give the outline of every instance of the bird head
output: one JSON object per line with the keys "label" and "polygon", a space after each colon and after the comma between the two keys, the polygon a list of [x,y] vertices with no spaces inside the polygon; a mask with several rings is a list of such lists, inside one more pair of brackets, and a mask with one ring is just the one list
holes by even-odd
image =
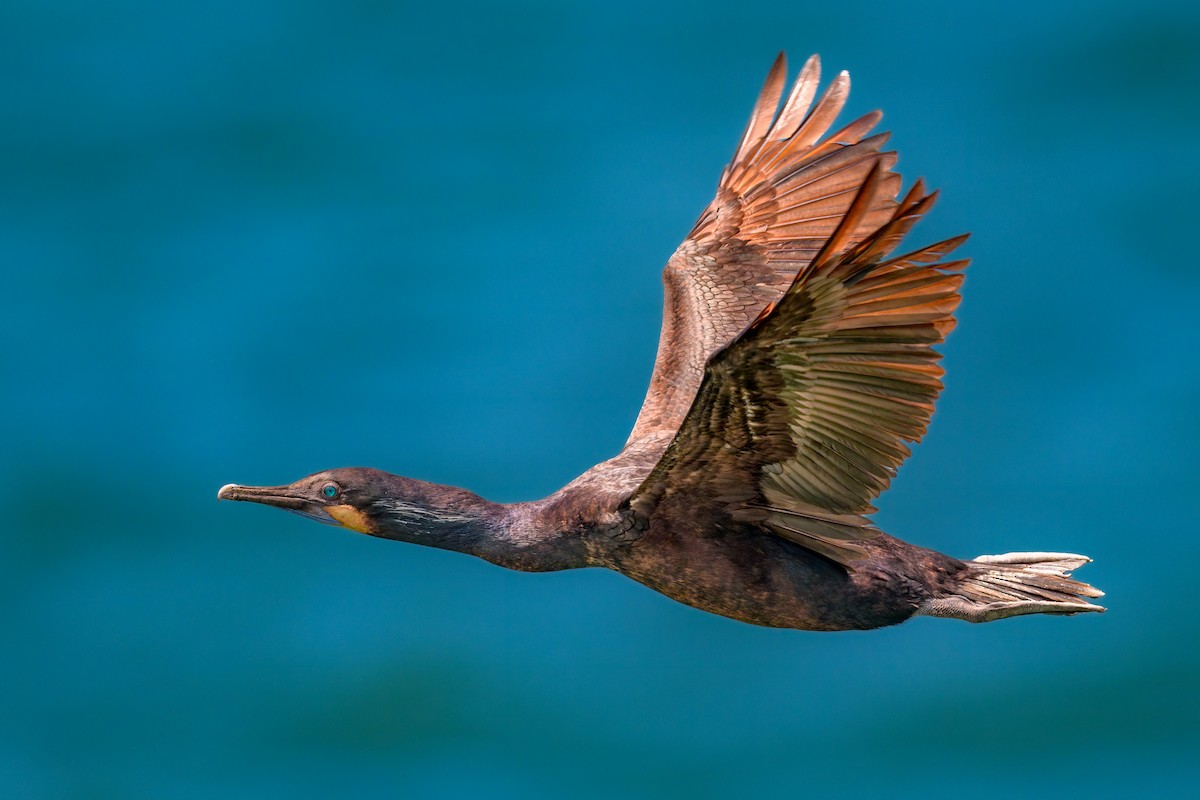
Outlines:
{"label": "bird head", "polygon": [[246,486],[234,484],[225,485],[218,491],[218,499],[253,502],[289,510],[323,523],[341,526],[358,532],[379,535],[380,501],[397,493],[397,488],[402,489],[407,480],[375,469],[354,467],[333,469],[312,474],[288,485],[274,486]]}
{"label": "bird head", "polygon": [[219,490],[217,499],[254,502],[295,512],[323,523],[341,526],[361,533],[463,551],[471,548],[505,514],[501,507],[465,490],[403,477],[372,468],[353,467],[322,471],[283,486],[245,486],[230,483]]}

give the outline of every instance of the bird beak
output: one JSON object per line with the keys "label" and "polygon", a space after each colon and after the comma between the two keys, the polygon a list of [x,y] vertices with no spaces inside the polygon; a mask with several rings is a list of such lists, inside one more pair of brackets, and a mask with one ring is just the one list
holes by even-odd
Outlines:
{"label": "bird beak", "polygon": [[295,509],[310,504],[309,498],[299,496],[297,492],[289,486],[277,486],[267,487],[245,486],[234,484],[227,484],[218,491],[218,500],[227,500],[255,502],[287,509]]}
{"label": "bird beak", "polygon": [[227,500],[251,502],[262,504],[295,512],[325,524],[340,525],[326,510],[324,506],[310,497],[303,491],[287,485],[262,487],[228,484],[220,488],[217,495],[218,500]]}

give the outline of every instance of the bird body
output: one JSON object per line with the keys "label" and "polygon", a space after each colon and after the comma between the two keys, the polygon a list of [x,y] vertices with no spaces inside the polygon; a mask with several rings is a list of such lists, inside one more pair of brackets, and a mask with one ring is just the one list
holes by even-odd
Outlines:
{"label": "bird body", "polygon": [[344,468],[314,474],[284,487],[223,486],[219,498],[266,503],[372,535],[468,553],[508,568],[532,572],[596,566],[613,569],[689,606],[754,624],[815,630],[869,629],[894,624],[919,614],[983,621],[1031,613],[1069,614],[1104,610],[1086,600],[1102,593],[1068,576],[1086,557],[1057,553],[1018,553],[963,561],[892,538],[870,524],[871,505],[925,431],[941,388],[938,345],[953,326],[965,262],[944,260],[965,235],[894,256],[907,231],[934,203],[919,180],[900,200],[894,153],[880,151],[887,135],[867,136],[881,116],[870,113],[829,136],[825,134],[847,98],[850,80],[843,71],[816,101],[820,61],[810,57],[780,109],[787,69],[782,54],[772,69],[733,159],[722,175],[716,196],[664,269],[665,305],[659,349],[645,402],[624,449],[544,500],[502,506],[461,489],[427,483],[368,468]]}

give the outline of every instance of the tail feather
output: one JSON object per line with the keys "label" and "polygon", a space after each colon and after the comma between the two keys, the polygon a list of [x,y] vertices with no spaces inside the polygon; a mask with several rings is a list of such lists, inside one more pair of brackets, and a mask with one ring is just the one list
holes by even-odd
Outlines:
{"label": "tail feather", "polygon": [[1091,561],[1087,556],[1062,553],[1031,552],[979,557],[967,562],[968,570],[953,589],[926,602],[918,612],[927,615],[959,618],[974,622],[984,622],[1012,616],[1037,613],[1067,615],[1085,612],[1102,612],[1106,609],[1089,602],[1083,598],[1096,599],[1104,593],[1090,585],[1069,577],[1071,571]]}

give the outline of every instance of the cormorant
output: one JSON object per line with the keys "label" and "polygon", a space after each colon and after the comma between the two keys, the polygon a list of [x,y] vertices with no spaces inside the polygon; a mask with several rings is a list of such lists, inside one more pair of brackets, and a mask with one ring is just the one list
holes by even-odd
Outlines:
{"label": "cormorant", "polygon": [[892,538],[874,527],[866,515],[926,429],[942,385],[937,346],[954,325],[965,260],[944,260],[967,236],[963,235],[896,256],[892,251],[936,199],[919,180],[900,198],[895,152],[881,150],[887,134],[869,135],[882,116],[872,112],[825,137],[849,95],[849,76],[842,71],[816,100],[820,60],[810,57],[780,109],[787,64],[781,53],[771,69],[734,156],[720,178],[716,196],[664,268],[665,308],[659,347],[647,397],[624,449],[544,500],[511,504],[495,504],[463,489],[427,483],[368,468],[335,468],[277,487],[223,486],[217,497],[272,505],[371,535],[469,553],[509,568],[532,572],[594,566],[613,569],[685,604],[753,624],[815,630],[869,629],[894,624],[919,614],[981,622],[1031,613],[1064,614],[1105,610],[1087,601],[1103,594],[1068,575],[1090,559],[1079,555],[1037,552],[960,560]]}

